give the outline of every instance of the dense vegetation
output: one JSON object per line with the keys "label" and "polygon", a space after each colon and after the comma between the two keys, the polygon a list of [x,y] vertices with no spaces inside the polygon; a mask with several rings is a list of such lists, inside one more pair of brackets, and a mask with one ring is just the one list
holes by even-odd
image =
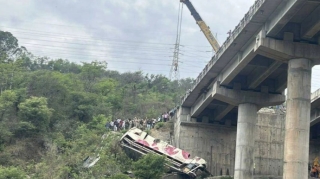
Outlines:
{"label": "dense vegetation", "polygon": [[101,137],[106,131],[104,124],[108,121],[117,118],[148,117],[156,117],[177,105],[181,95],[192,86],[192,80],[187,78],[179,81],[171,81],[162,75],[145,74],[141,71],[121,73],[108,70],[106,62],[93,61],[89,63],[84,62],[80,64],[61,59],[51,59],[47,57],[36,57],[24,47],[20,47],[17,40],[11,33],[0,31],[0,159],[0,179],[10,176],[14,178],[24,178],[28,176],[32,178],[106,178],[110,177],[117,178],[124,178],[120,173],[133,169],[132,161],[117,147],[116,142],[121,133],[115,133],[109,132],[104,149],[101,153],[101,159],[93,168],[87,169],[82,168],[83,159],[95,151],[96,146],[100,145]]}

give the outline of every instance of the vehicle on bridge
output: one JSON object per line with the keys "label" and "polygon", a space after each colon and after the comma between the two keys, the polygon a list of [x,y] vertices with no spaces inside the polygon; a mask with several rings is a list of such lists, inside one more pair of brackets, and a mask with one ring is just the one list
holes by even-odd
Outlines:
{"label": "vehicle on bridge", "polygon": [[146,132],[134,127],[125,133],[120,140],[120,146],[127,148],[136,152],[143,155],[150,153],[166,156],[166,160],[168,161],[168,165],[172,170],[189,175],[193,178],[200,175],[211,175],[206,169],[207,164],[205,160],[199,157],[190,158],[190,154],[183,150],[175,147],[159,139],[155,139],[155,138],[147,134]]}

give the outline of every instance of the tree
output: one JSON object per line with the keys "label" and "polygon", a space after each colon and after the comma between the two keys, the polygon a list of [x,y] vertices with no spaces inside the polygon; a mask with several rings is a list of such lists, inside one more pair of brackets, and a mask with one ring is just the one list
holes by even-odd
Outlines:
{"label": "tree", "polygon": [[59,59],[55,60],[50,60],[48,63],[48,67],[46,68],[55,71],[57,71],[63,73],[75,73],[77,74],[81,72],[81,66],[67,60]]}
{"label": "tree", "polygon": [[8,60],[8,56],[14,53],[18,47],[18,40],[9,32],[0,31],[0,56],[1,62],[4,62]]}
{"label": "tree", "polygon": [[0,97],[0,121],[3,120],[4,120],[5,115],[7,112],[8,111],[14,107],[14,104],[17,100],[17,96],[15,92],[10,90],[5,90],[7,91],[4,91]]}
{"label": "tree", "polygon": [[84,84],[85,90],[87,92],[91,92],[94,85],[97,81],[103,74],[103,73],[107,67],[107,63],[105,62],[101,62],[96,61],[89,63],[84,63],[83,61],[83,65],[81,69],[81,73],[80,74]]}
{"label": "tree", "polygon": [[39,131],[46,131],[49,126],[50,120],[52,113],[52,109],[48,108],[47,105],[47,99],[43,97],[31,97],[24,102],[20,103],[19,108],[20,109],[19,114],[21,119],[25,121],[30,121],[34,126],[38,128]]}
{"label": "tree", "polygon": [[138,178],[145,179],[160,179],[165,172],[166,171],[165,164],[166,164],[165,157],[163,156],[151,154],[148,154],[144,156],[136,162],[133,163],[134,173]]}
{"label": "tree", "polygon": [[[107,138],[102,142],[101,135],[106,133],[105,122],[119,118],[154,118],[174,107],[174,99],[178,98],[191,88],[193,80],[189,79],[177,81],[171,81],[163,75],[145,74],[141,71],[123,73],[107,70],[107,63],[94,61],[80,64],[72,63],[66,59],[54,59],[44,56],[36,56],[23,47],[19,47],[18,41],[11,33],[0,31],[0,165],[7,166],[13,165],[25,169],[32,178],[97,178],[126,179],[126,175],[120,174],[133,169],[132,160],[128,158],[117,144],[122,134],[118,133],[108,132]],[[164,158],[158,160],[159,156],[147,156],[136,164],[136,173],[144,178],[157,178],[163,172]],[[100,161],[87,171],[78,165],[82,162],[83,158],[95,152],[97,148],[97,144],[105,147],[100,152]],[[19,172],[20,168],[0,168],[0,173],[8,178]]]}
{"label": "tree", "polygon": [[91,121],[95,111],[94,112],[96,105],[97,107],[97,95],[96,95],[92,93],[78,92],[74,92],[70,94],[71,100],[70,106],[71,106],[72,111],[70,111],[73,116],[73,117],[77,117],[78,120],[82,121],[87,123],[87,122]]}
{"label": "tree", "polygon": [[95,86],[95,91],[104,96],[106,96],[115,91],[117,86],[118,85],[116,81],[112,79],[106,79],[99,81]]}

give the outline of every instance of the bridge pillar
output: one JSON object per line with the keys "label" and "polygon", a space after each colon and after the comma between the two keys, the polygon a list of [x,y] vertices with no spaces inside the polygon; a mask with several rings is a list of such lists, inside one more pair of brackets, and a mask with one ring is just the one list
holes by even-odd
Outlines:
{"label": "bridge pillar", "polygon": [[308,179],[309,136],[310,128],[310,101],[311,79],[311,71],[312,65],[310,60],[301,58],[299,59],[292,59],[288,61],[288,68],[287,91],[287,109],[285,131],[284,154],[284,160],[283,179]]}
{"label": "bridge pillar", "polygon": [[272,106],[276,105],[281,104],[285,101],[285,96],[281,94],[271,94],[266,91],[263,92],[247,91],[239,89],[235,90],[233,89],[229,89],[220,85],[218,81],[213,85],[212,96],[216,99],[224,102],[234,106],[238,106],[238,115],[237,132],[236,145],[235,164],[234,179],[253,179],[254,152],[254,140],[255,142],[254,133],[257,116],[257,112],[261,107],[266,106]]}
{"label": "bridge pillar", "polygon": [[239,104],[238,109],[238,116],[237,131],[236,144],[235,165],[234,178],[237,179],[252,179],[253,177],[254,150],[254,133],[255,125],[257,117],[257,113],[258,109],[257,105],[249,103],[242,103],[244,104]]}

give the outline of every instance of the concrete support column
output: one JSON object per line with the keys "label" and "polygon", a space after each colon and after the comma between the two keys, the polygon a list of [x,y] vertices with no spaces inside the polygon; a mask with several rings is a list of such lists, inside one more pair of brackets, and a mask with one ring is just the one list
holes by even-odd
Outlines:
{"label": "concrete support column", "polygon": [[174,122],[174,146],[178,147],[179,149],[180,145],[180,126],[181,122],[185,122],[190,121],[190,108],[184,107],[181,106],[178,110],[177,113],[177,117],[175,121]]}
{"label": "concrete support column", "polygon": [[178,116],[177,114],[178,121],[188,121],[188,123],[191,119],[190,114],[191,109],[189,108],[184,107],[180,107],[180,110],[178,112]]}
{"label": "concrete support column", "polygon": [[308,166],[309,144],[310,118],[310,107],[311,73],[312,63],[309,59],[293,59],[289,60],[288,65],[287,93],[287,109],[285,131],[284,156],[283,179],[308,179]]}
{"label": "concrete support column", "polygon": [[257,112],[258,108],[257,105],[249,103],[242,103],[244,104],[239,104],[238,109],[238,115],[237,132],[236,145],[235,168],[234,179],[253,179],[254,152],[254,133],[255,125],[257,117]]}

